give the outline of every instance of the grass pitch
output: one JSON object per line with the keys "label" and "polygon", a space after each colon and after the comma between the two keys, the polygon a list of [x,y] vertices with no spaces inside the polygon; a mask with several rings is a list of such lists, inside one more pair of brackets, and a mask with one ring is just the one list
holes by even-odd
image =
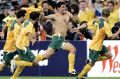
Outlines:
{"label": "grass pitch", "polygon": [[[74,77],[39,77],[41,76],[35,77],[31,77],[33,76],[29,77],[30,76],[26,77],[22,77],[24,76],[20,77],[20,79],[77,79]],[[85,78],[88,79],[120,79],[120,77],[92,77],[90,78]],[[6,76],[0,76],[0,79],[10,79],[10,77]]]}

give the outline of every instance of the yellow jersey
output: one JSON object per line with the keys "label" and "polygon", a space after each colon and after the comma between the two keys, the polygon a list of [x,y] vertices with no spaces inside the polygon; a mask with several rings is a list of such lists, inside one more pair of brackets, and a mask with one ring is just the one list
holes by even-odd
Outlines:
{"label": "yellow jersey", "polygon": [[7,52],[12,52],[16,51],[16,47],[15,44],[17,36],[19,36],[21,29],[22,26],[21,23],[18,23],[17,20],[13,20],[12,22],[10,21],[12,23],[8,23],[11,24],[8,30],[7,37],[4,47],[4,51]]}
{"label": "yellow jersey", "polygon": [[26,8],[21,8],[26,11],[25,17],[24,17],[27,21],[29,18],[31,17],[29,17],[31,12],[36,11],[40,11],[38,12],[42,11],[42,8],[35,8],[31,6],[32,7]]}
{"label": "yellow jersey", "polygon": [[86,9],[86,11],[82,11],[80,10],[78,14],[78,19],[80,23],[83,21],[87,21],[88,22],[94,19],[95,15],[94,11],[91,9]]}
{"label": "yellow jersey", "polygon": [[22,24],[18,22],[16,22],[14,26],[14,37],[15,41],[20,34],[22,28]]}
{"label": "yellow jersey", "polygon": [[[6,41],[4,46],[4,48],[3,48],[5,52],[13,52],[16,51],[16,46],[15,46],[15,39],[14,39],[14,26],[16,22],[16,20],[13,20],[12,22],[11,21],[9,22],[9,28],[8,27],[7,38],[6,38]],[[11,22],[11,23],[10,22]],[[10,25],[11,24],[11,25]]]}
{"label": "yellow jersey", "polygon": [[111,30],[107,22],[103,21],[105,20],[101,18],[95,21],[97,22],[94,22],[94,25],[97,27],[96,32],[90,44],[89,48],[96,51],[101,51],[103,44],[104,38],[105,40],[106,34],[109,38],[110,36],[111,38],[112,34]]}
{"label": "yellow jersey", "polygon": [[17,18],[15,17],[14,17],[9,16],[5,17],[2,21],[6,23],[12,20],[15,20]]}
{"label": "yellow jersey", "polygon": [[22,25],[24,27],[22,27],[20,35],[17,37],[16,42],[16,47],[22,50],[24,50],[23,47],[29,47],[30,40],[28,36],[27,35],[28,33],[32,33],[34,35],[35,34],[35,30],[33,24],[31,20],[29,20],[25,21]]}
{"label": "yellow jersey", "polygon": [[87,26],[87,28],[92,31],[93,35],[94,36],[96,32],[97,27],[94,25],[94,22],[97,20],[95,19],[92,20],[87,23],[88,28]]}
{"label": "yellow jersey", "polygon": [[110,12],[110,16],[108,18],[108,22],[112,30],[112,26],[113,27],[115,23],[119,21],[119,13],[118,9],[116,9],[112,12]]}

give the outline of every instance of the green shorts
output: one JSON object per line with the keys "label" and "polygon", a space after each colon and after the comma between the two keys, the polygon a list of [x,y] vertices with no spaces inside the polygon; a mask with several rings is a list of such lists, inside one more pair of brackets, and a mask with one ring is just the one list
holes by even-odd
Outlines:
{"label": "green shorts", "polygon": [[50,47],[56,50],[57,49],[61,48],[61,47],[63,43],[64,41],[65,43],[65,38],[62,36],[55,35],[57,36],[53,36],[52,41],[49,46]]}
{"label": "green shorts", "polygon": [[5,62],[5,66],[6,66],[10,65],[10,61],[14,58],[14,56],[18,54],[18,52],[16,51],[14,52],[9,52],[11,53],[5,52],[4,53],[3,59]]}
{"label": "green shorts", "polygon": [[109,51],[107,47],[103,45],[102,50],[101,51],[97,51],[89,49],[90,54],[89,52],[89,58],[90,58],[92,62],[96,62],[98,60],[99,56],[108,52]]}
{"label": "green shorts", "polygon": [[25,51],[20,49],[17,49],[18,53],[18,55],[19,55],[21,60],[28,61],[32,62],[35,58],[35,56],[28,47],[27,49],[27,50],[26,54]]}

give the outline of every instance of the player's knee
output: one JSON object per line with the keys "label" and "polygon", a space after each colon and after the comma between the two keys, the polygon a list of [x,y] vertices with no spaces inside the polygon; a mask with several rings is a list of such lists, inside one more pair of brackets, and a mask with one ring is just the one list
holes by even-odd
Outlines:
{"label": "player's knee", "polygon": [[0,71],[4,70],[3,69],[3,67],[0,67]]}
{"label": "player's knee", "polygon": [[76,48],[74,46],[71,50],[70,48],[70,52],[74,54],[76,53]]}
{"label": "player's knee", "polygon": [[110,59],[114,56],[112,54],[109,54],[108,59]]}
{"label": "player's knee", "polygon": [[95,62],[91,61],[90,60],[89,65],[94,66],[95,64]]}
{"label": "player's knee", "polygon": [[107,56],[109,60],[110,59],[113,57],[113,56],[111,52],[108,52]]}
{"label": "player's knee", "polygon": [[73,54],[77,53],[76,52],[76,48],[74,47],[72,47],[68,49],[69,52]]}

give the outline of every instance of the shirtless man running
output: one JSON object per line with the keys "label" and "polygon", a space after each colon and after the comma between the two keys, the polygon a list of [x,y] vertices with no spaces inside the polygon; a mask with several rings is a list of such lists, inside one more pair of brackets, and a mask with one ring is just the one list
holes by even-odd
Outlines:
{"label": "shirtless man running", "polygon": [[76,48],[70,43],[66,41],[65,42],[65,37],[67,32],[69,28],[69,22],[73,17],[73,15],[69,12],[66,10],[66,6],[64,2],[61,2],[57,3],[57,11],[59,11],[54,14],[48,15],[50,16],[45,16],[44,19],[51,19],[53,21],[54,29],[54,34],[52,38],[52,40],[47,50],[46,49],[46,53],[42,55],[43,58],[41,59],[45,59],[48,58],[54,54],[55,54],[55,51],[60,48],[64,49],[65,50],[69,51],[68,59],[69,63],[69,67],[68,72],[69,73],[73,75],[77,74],[76,73],[75,69],[74,68],[75,56]]}

